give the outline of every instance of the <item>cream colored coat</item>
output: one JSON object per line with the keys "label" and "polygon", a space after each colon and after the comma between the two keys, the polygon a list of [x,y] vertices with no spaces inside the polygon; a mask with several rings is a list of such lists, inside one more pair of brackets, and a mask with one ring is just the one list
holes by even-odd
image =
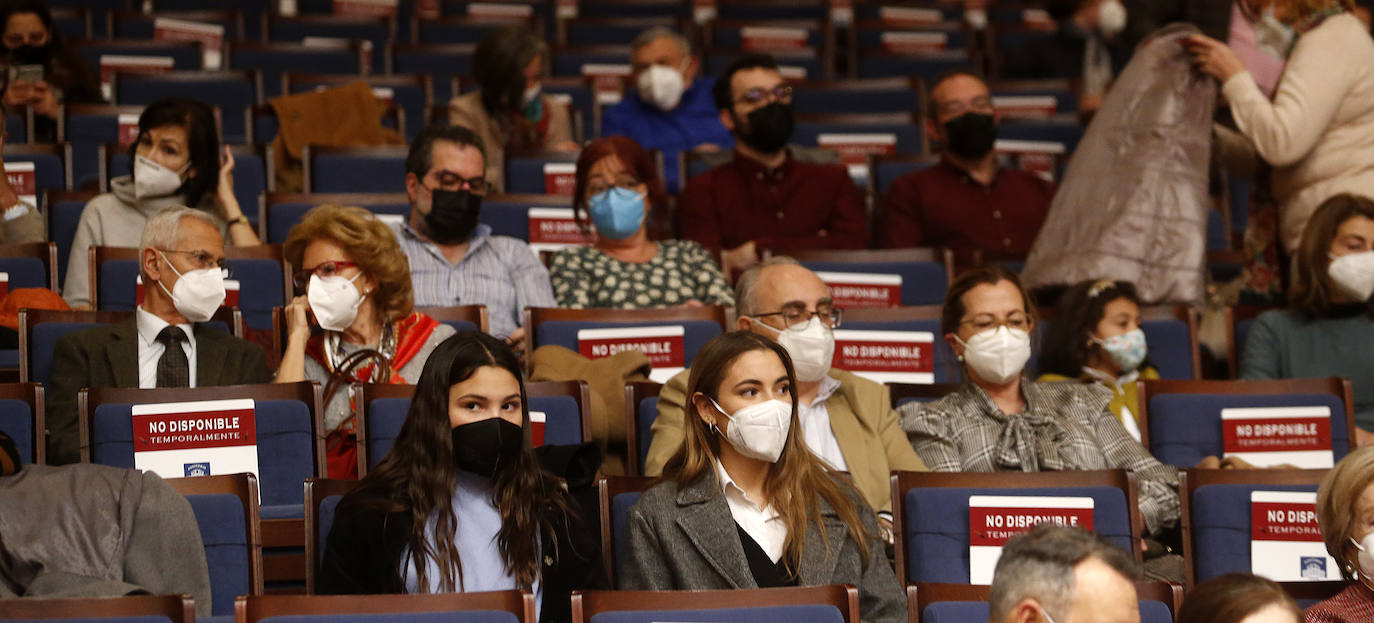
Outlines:
{"label": "cream colored coat", "polygon": [[[451,99],[449,106],[449,124],[465,127],[473,131],[483,143],[486,166],[485,179],[495,193],[505,193],[504,163],[506,147],[510,137],[505,134],[500,123],[489,115],[482,105],[480,91],[475,91]],[[549,117],[549,125],[543,148],[550,149],[559,144],[572,140],[571,122],[568,108],[544,93],[543,105]]]}
{"label": "cream colored coat", "polygon": [[[885,386],[837,369],[832,369],[829,374],[842,384],[825,403],[830,419],[832,429],[856,487],[870,506],[879,511],[891,511],[890,476],[892,471],[926,471],[926,466],[917,455],[900,426],[898,414],[892,409],[889,392]],[[657,416],[651,428],[653,434],[645,466],[645,475],[658,476],[669,459],[678,451],[683,439],[683,418],[689,370],[685,370],[672,378],[659,391]]]}

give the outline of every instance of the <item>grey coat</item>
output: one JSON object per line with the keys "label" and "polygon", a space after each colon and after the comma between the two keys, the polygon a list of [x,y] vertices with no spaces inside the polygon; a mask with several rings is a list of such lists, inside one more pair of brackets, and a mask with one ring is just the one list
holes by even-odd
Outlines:
{"label": "grey coat", "polygon": [[[681,489],[675,481],[665,481],[649,489],[629,511],[628,554],[618,561],[618,583],[621,590],[696,590],[757,588],[736,529],[736,525],[714,472],[709,473]],[[864,565],[859,551],[833,508],[821,498],[820,505],[824,535],[817,525],[809,523],[799,573],[799,585],[852,584],[859,588],[861,617],[867,623],[901,623],[907,620],[905,599],[887,559],[884,544],[875,538],[878,533],[874,512],[851,487],[840,486],[858,508],[862,523],[870,535],[868,564]]]}

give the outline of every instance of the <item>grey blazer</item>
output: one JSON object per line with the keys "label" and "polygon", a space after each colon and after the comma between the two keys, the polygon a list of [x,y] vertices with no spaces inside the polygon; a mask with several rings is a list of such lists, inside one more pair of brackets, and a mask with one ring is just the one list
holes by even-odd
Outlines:
{"label": "grey blazer", "polygon": [[[649,489],[629,511],[628,554],[617,560],[618,583],[621,590],[693,590],[757,588],[736,529],[736,525],[714,472],[708,474],[681,488],[674,481],[664,481]],[[831,506],[821,498],[820,505],[823,526],[809,523],[799,573],[799,585],[852,584],[860,590],[861,618],[867,623],[904,623],[907,619],[905,598],[885,554],[884,544],[875,537],[878,533],[874,512],[851,487],[840,485],[858,508],[864,526],[870,534],[868,565],[864,563],[845,526]]]}

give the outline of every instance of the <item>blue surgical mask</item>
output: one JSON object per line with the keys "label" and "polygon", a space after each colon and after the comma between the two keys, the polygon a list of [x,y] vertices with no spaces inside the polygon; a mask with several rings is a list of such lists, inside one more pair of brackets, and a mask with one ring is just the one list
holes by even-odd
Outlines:
{"label": "blue surgical mask", "polygon": [[633,190],[617,187],[612,187],[592,197],[589,202],[590,215],[599,235],[611,239],[625,239],[636,233],[640,228],[645,216],[645,206],[644,195]]}

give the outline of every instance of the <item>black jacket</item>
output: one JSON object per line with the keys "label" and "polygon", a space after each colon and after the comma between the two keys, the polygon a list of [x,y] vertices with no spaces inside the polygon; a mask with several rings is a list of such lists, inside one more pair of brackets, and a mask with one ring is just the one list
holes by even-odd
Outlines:
{"label": "black jacket", "polygon": [[[409,512],[385,512],[358,495],[348,493],[339,504],[320,564],[316,589],[317,594],[393,594],[406,592],[400,576],[401,557],[408,544],[412,523]],[[544,548],[540,573],[543,590],[540,623],[561,623],[571,621],[570,593],[575,590],[593,590],[607,587],[604,568],[601,562],[595,501],[587,513],[588,499],[577,500],[582,508],[579,524],[568,529],[557,522],[555,532],[543,535]]]}

